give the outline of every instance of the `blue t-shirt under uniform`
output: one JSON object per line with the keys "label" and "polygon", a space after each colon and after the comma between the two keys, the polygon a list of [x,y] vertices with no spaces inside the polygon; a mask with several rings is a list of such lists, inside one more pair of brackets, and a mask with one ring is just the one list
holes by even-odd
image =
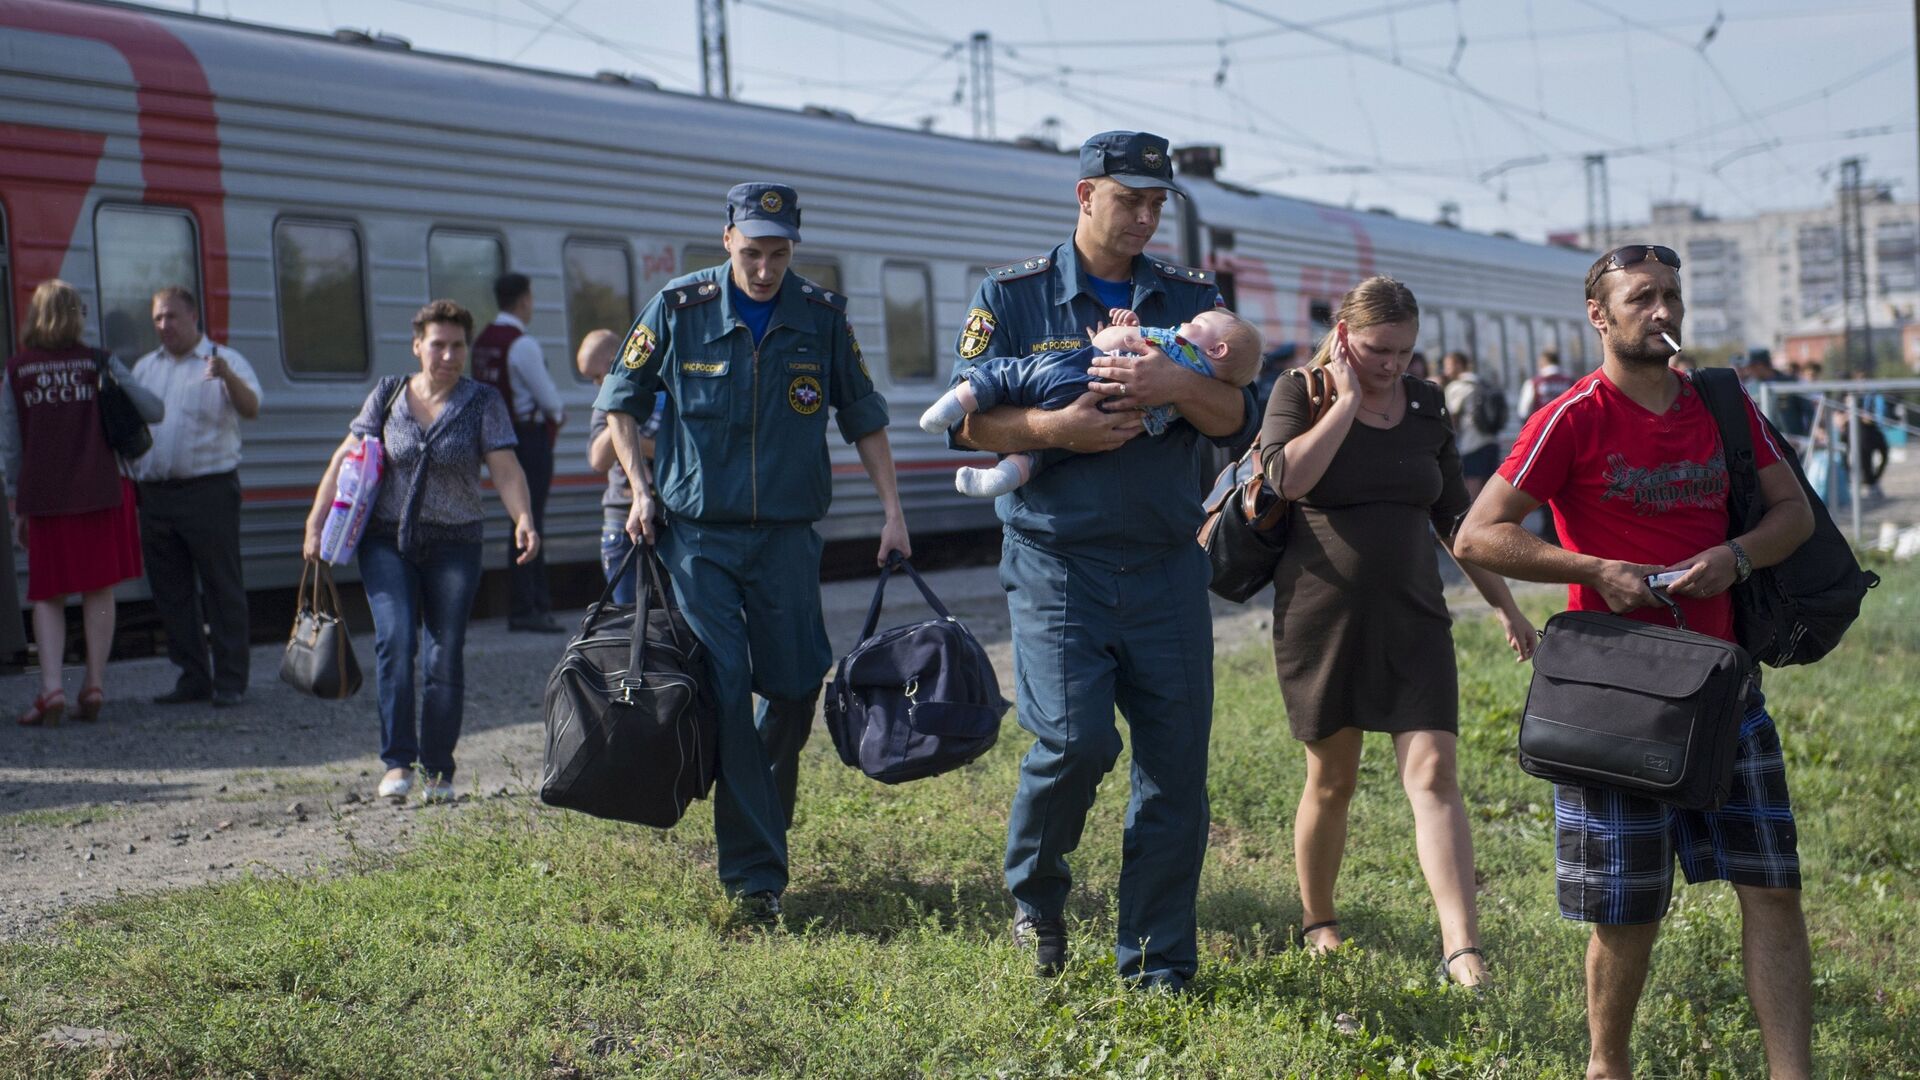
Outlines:
{"label": "blue t-shirt under uniform", "polygon": [[1132,308],[1133,284],[1132,280],[1122,281],[1114,281],[1098,277],[1089,273],[1085,276],[1088,284],[1098,301],[1107,308]]}
{"label": "blue t-shirt under uniform", "polygon": [[757,346],[766,336],[779,295],[764,301],[754,300],[736,285],[729,276],[728,287],[734,312],[749,329]]}

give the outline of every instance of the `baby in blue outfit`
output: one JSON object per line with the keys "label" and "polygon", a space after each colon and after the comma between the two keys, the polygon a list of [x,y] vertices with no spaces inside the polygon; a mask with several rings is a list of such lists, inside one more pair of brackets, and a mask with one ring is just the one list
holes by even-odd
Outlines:
{"label": "baby in blue outfit", "polygon": [[[1139,327],[1137,314],[1119,307],[1108,312],[1112,324],[1090,336],[1091,345],[1076,350],[1043,352],[1023,357],[993,357],[968,367],[964,378],[924,412],[919,425],[929,433],[942,433],[971,414],[1005,404],[1054,410],[1065,407],[1086,393],[1090,382],[1089,367],[1108,354],[1139,354],[1147,343],[1157,347],[1182,366],[1237,387],[1251,383],[1261,361],[1261,338],[1251,325],[1224,308],[1211,309],[1172,329]],[[1037,455],[1023,452],[1008,455],[991,468],[960,468],[956,474],[956,488],[964,494],[988,498],[1014,490],[1028,481],[1040,467]],[[1171,405],[1142,408],[1144,428],[1149,435],[1162,435],[1179,414]]]}

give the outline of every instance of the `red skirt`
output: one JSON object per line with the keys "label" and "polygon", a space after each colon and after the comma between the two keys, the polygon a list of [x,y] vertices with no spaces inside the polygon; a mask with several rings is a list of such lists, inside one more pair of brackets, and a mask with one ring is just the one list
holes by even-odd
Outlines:
{"label": "red skirt", "polygon": [[29,602],[35,602],[102,589],[143,575],[143,568],[135,484],[123,475],[121,479],[122,502],[117,506],[76,514],[26,516]]}

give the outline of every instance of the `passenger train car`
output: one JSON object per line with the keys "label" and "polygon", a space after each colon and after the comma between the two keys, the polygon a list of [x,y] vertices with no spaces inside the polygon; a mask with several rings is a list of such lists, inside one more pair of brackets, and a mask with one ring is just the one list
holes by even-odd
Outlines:
{"label": "passenger train car", "polygon": [[[553,560],[596,559],[601,481],[584,462],[592,387],[573,374],[572,351],[590,328],[619,331],[670,276],[719,261],[724,191],[740,179],[782,178],[803,192],[807,225],[794,268],[844,294],[872,372],[894,408],[892,435],[910,527],[918,537],[992,525],[991,505],[953,492],[950,470],[968,461],[911,422],[945,385],[966,306],[986,267],[1041,253],[1071,233],[1077,157],[1069,150],[970,140],[868,124],[821,109],[790,110],[688,96],[610,74],[591,79],[427,53],[394,39],[344,31],[328,37],[98,2],[0,0],[0,346],[11,352],[33,286],[59,275],[87,295],[93,340],[130,361],[155,346],[148,299],[157,286],[184,282],[202,299],[204,328],[251,359],[264,387],[261,417],[245,424],[243,545],[250,587],[284,587],[296,580],[302,521],[325,460],[379,374],[411,368],[409,317],[427,298],[451,296],[491,319],[490,279],[507,268],[530,275],[538,304],[532,325],[569,407],[546,531]],[[1404,279],[1423,302],[1422,344],[1429,356],[1464,347],[1513,392],[1537,348],[1556,344],[1578,369],[1590,366],[1579,301],[1588,255],[1234,188],[1200,167],[1182,179],[1190,200],[1172,200],[1155,254],[1216,271],[1231,304],[1259,324],[1269,343],[1296,342],[1304,356],[1349,285],[1377,271]],[[821,529],[830,539],[877,535],[880,511],[851,447],[834,446],[835,507]],[[496,515],[488,565],[503,566],[507,524]]]}

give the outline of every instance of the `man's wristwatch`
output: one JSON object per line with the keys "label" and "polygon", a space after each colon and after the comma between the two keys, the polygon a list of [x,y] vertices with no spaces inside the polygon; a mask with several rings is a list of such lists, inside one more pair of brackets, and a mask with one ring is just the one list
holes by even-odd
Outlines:
{"label": "man's wristwatch", "polygon": [[1736,584],[1747,581],[1753,570],[1753,565],[1748,555],[1739,543],[1729,539],[1725,544],[1732,552],[1735,558],[1736,578]]}

